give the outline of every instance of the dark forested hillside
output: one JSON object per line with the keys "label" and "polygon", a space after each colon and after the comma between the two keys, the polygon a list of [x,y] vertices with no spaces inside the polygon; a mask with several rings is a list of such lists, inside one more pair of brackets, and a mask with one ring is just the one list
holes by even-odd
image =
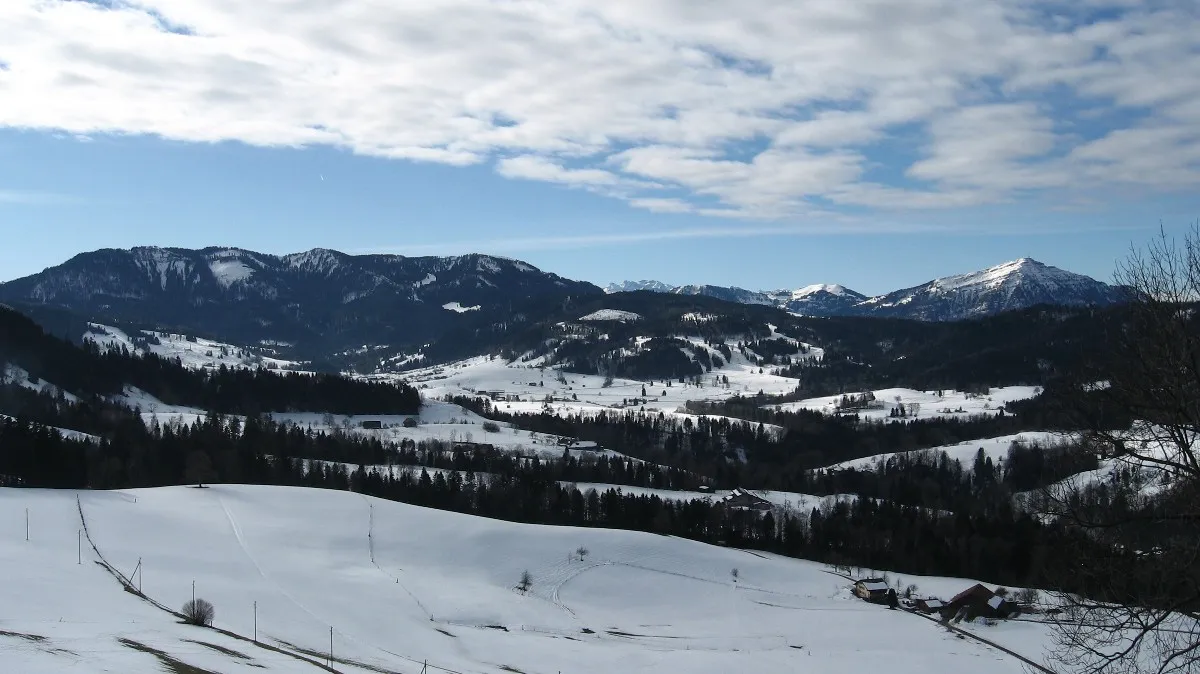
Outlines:
{"label": "dark forested hillside", "polygon": [[255,414],[274,411],[309,411],[343,413],[392,414],[415,414],[420,406],[419,393],[405,384],[362,381],[326,374],[282,373],[264,369],[196,371],[185,368],[180,363],[150,354],[133,355],[126,351],[102,350],[94,344],[77,345],[48,334],[31,320],[9,308],[0,307],[0,366],[15,366],[27,373],[31,380],[49,382],[63,391],[87,398],[113,396],[131,386],[146,392],[167,404],[184,405],[229,414]]}

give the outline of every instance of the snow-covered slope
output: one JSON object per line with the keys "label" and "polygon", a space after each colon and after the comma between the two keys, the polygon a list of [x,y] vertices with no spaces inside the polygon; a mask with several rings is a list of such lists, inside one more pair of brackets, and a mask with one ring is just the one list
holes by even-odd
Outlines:
{"label": "snow-covered slope", "polygon": [[893,457],[903,455],[946,453],[951,461],[958,460],[966,471],[972,470],[974,460],[980,450],[995,463],[1005,460],[1013,443],[1026,445],[1037,443],[1045,447],[1065,440],[1068,436],[1061,433],[1045,431],[1029,431],[1020,433],[968,441],[909,452],[899,452],[880,454],[844,462],[827,467],[826,470],[854,469],[859,470],[869,470],[886,463]]}
{"label": "snow-covered slope", "polygon": [[272,346],[262,346],[255,348],[247,348],[207,339],[178,334],[143,330],[133,336],[118,328],[90,322],[88,332],[83,335],[84,340],[93,342],[104,348],[119,349],[124,348],[133,353],[149,352],[167,359],[178,358],[183,366],[195,369],[224,367],[229,368],[245,368],[262,367],[281,370],[305,370],[305,364],[272,356],[276,349]]}
{"label": "snow-covered slope", "polygon": [[[935,671],[1017,674],[1023,667],[1015,659],[947,633],[919,617],[862,602],[851,597],[847,582],[811,563],[637,532],[514,524],[382,501],[345,492],[256,485],[80,493],[61,491],[0,490],[0,658],[6,671],[29,673],[118,671],[137,674],[163,671],[163,661],[134,642],[210,672],[318,672],[289,653],[321,659],[332,649],[337,671],[415,673],[423,670],[464,674],[658,672],[713,674],[744,671],[845,673],[876,670],[907,674]],[[244,642],[209,630],[191,628],[121,589],[84,543],[81,565],[75,559],[82,514],[93,542],[111,565],[162,606],[178,608],[195,594],[215,604],[215,626],[248,638]],[[1032,629],[1015,645],[1029,657],[1040,658],[1045,634]],[[258,641],[283,648],[284,653],[266,651],[248,640],[257,633]],[[525,570],[532,580],[527,594],[515,589]],[[24,541],[24,510],[29,509],[31,541]],[[570,554],[581,545],[590,551],[582,562]]]}
{"label": "snow-covered slope", "polygon": [[[1009,402],[1031,398],[1040,393],[1040,388],[1031,386],[992,387],[987,393],[971,393],[950,390],[934,391],[921,391],[905,388],[892,388],[848,393],[844,395],[825,396],[771,406],[786,411],[801,409],[819,411],[829,414],[856,414],[865,419],[901,421],[914,418],[953,417],[965,418],[973,415],[986,414],[995,415]],[[864,396],[870,399],[860,404],[853,404],[855,398],[863,400]],[[900,406],[904,407],[904,417],[899,417]]]}
{"label": "snow-covered slope", "polygon": [[583,321],[600,322],[606,321],[631,322],[641,320],[642,317],[637,313],[613,309],[601,309],[581,317],[577,320]]}

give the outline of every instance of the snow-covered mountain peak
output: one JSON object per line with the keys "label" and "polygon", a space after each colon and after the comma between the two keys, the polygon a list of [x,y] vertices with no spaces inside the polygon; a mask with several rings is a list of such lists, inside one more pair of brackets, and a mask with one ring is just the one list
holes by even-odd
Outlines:
{"label": "snow-covered mountain peak", "polygon": [[818,293],[823,292],[837,296],[846,296],[847,290],[844,286],[837,284],[814,284],[791,291],[791,297],[794,299],[800,299]]}
{"label": "snow-covered mountain peak", "polygon": [[610,283],[604,289],[605,293],[628,292],[632,292],[642,290],[667,293],[674,291],[675,287],[656,280],[649,280],[631,281],[627,280],[619,283]]}
{"label": "snow-covered mountain peak", "polygon": [[1105,305],[1121,301],[1120,290],[1083,275],[1073,273],[1024,257],[979,271],[940,278],[921,285],[874,297],[861,303],[858,308],[862,313],[932,320],[955,320],[992,314],[1044,304],[1067,306]]}
{"label": "snow-covered mountain peak", "polygon": [[1055,286],[1063,284],[1073,285],[1080,279],[1093,280],[1041,263],[1027,256],[978,271],[936,279],[932,282],[934,289],[951,290],[976,286],[984,288],[995,288],[1008,283],[1034,283],[1042,285]]}
{"label": "snow-covered mountain peak", "polygon": [[286,255],[281,258],[284,263],[293,268],[312,273],[328,275],[340,265],[339,257],[342,253],[323,248],[314,248],[304,252]]}

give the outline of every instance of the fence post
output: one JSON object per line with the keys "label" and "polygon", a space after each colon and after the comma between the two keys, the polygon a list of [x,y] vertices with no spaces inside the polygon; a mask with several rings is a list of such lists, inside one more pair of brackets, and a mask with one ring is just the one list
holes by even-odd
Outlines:
{"label": "fence post", "polygon": [[332,667],[333,661],[333,628],[331,625],[330,630],[330,637],[329,660],[329,666]]}
{"label": "fence post", "polygon": [[253,607],[254,611],[254,633],[253,631],[254,636],[253,641],[257,644],[257,601],[254,601]]}

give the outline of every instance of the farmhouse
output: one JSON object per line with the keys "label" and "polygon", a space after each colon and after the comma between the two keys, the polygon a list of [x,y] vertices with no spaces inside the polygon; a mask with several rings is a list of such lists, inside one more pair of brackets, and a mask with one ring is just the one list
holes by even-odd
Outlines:
{"label": "farmhouse", "polygon": [[720,499],[720,503],[729,509],[738,510],[745,510],[763,512],[769,511],[773,509],[771,502],[741,488],[735,488],[728,494]]}
{"label": "farmhouse", "polygon": [[887,598],[889,587],[887,583],[882,579],[876,578],[870,578],[857,581],[854,586],[854,594],[863,600],[883,603]]}
{"label": "farmhouse", "polygon": [[379,420],[363,420],[360,425],[362,429],[382,429],[382,422]]}
{"label": "farmhouse", "polygon": [[1008,618],[1016,612],[1013,605],[981,584],[976,584],[955,596],[940,609],[942,620],[960,619],[971,620],[978,618]]}

